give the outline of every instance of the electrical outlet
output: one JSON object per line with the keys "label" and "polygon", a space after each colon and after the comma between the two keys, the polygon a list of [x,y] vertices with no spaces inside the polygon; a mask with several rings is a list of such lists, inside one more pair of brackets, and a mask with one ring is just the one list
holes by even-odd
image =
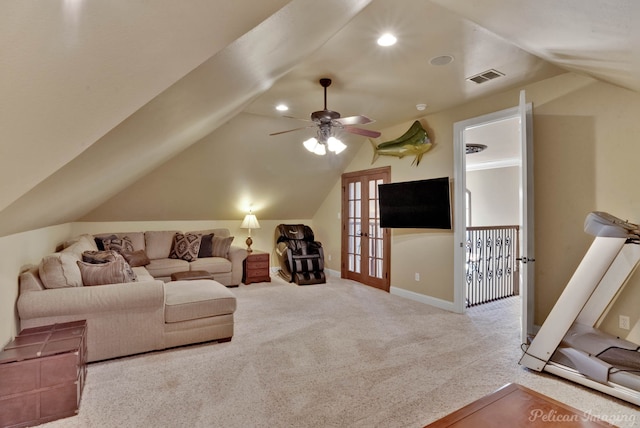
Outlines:
{"label": "electrical outlet", "polygon": [[629,316],[619,315],[619,328],[625,330],[630,330],[630,320]]}
{"label": "electrical outlet", "polygon": [[415,281],[420,281],[420,274],[416,272],[415,275]]}
{"label": "electrical outlet", "polygon": [[328,254],[328,261],[331,261],[332,259],[332,258],[331,254]]}

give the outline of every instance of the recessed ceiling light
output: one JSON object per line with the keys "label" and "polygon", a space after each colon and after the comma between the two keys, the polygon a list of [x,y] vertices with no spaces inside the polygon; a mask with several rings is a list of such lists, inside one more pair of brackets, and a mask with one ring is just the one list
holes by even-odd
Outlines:
{"label": "recessed ceiling light", "polygon": [[450,63],[454,60],[454,57],[450,55],[441,55],[443,56],[438,56],[430,59],[430,64],[436,66],[441,66],[446,65]]}
{"label": "recessed ceiling light", "polygon": [[276,110],[281,111],[286,111],[288,110],[288,106],[284,104],[280,104],[276,106]]}
{"label": "recessed ceiling light", "polygon": [[390,46],[394,45],[397,41],[396,37],[390,33],[386,33],[379,37],[377,41],[378,45],[383,46]]}
{"label": "recessed ceiling light", "polygon": [[427,105],[423,103],[419,103],[421,104],[416,104],[416,109],[420,111],[424,111],[426,109]]}

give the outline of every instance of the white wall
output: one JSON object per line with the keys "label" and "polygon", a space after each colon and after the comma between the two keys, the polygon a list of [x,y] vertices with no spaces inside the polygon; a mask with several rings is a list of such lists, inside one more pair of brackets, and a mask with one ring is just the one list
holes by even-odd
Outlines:
{"label": "white wall", "polygon": [[466,174],[466,186],[471,194],[471,223],[467,226],[489,226],[518,225],[520,221],[519,197],[520,193],[520,166],[469,171]]}

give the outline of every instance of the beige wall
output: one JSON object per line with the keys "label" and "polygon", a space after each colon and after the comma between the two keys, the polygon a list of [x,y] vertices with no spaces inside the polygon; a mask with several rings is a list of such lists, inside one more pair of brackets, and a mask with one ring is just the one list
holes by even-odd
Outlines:
{"label": "beige wall", "polygon": [[18,278],[22,267],[31,264],[37,264],[43,256],[55,250],[70,234],[70,225],[61,225],[0,237],[0,348],[12,340],[19,329],[16,307],[16,302],[18,294]]}
{"label": "beige wall", "polygon": [[[637,140],[640,130],[640,94],[570,73],[527,86],[527,101],[533,103],[534,125],[536,278],[535,283],[535,324],[542,324],[593,239],[583,232],[583,222],[588,212],[596,210],[606,211],[632,221],[640,222],[640,197],[637,192],[638,170],[636,163],[640,156],[640,145]],[[453,233],[397,229],[392,232],[391,281],[392,286],[438,299],[453,301]],[[346,172],[390,165],[393,182],[453,175],[452,135],[454,122],[517,106],[519,88],[512,90],[449,110],[426,116],[422,120],[435,138],[436,148],[426,154],[418,167],[411,167],[411,159],[381,158],[371,166],[372,150],[370,146],[363,146]],[[314,218],[315,229],[323,230],[330,240],[327,244],[333,254],[339,254],[340,230],[336,217],[340,206],[340,185],[338,181]],[[632,326],[638,323],[640,302],[640,277],[635,275],[604,323],[608,330],[624,337],[629,333],[617,330],[617,317],[621,313],[631,316]],[[383,132],[382,141],[394,138],[406,130],[410,122]],[[424,280],[418,283],[414,280],[414,272],[419,272]],[[334,257],[332,267],[339,268]]]}
{"label": "beige wall", "polygon": [[520,223],[519,197],[520,187],[520,166],[488,169],[472,171],[466,171],[466,187],[471,193],[471,223],[467,226],[483,226],[516,225]]}

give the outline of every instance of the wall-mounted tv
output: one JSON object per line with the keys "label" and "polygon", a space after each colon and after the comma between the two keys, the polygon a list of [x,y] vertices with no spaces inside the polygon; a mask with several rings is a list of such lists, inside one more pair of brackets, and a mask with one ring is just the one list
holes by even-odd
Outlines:
{"label": "wall-mounted tv", "polygon": [[420,228],[451,229],[450,181],[448,177],[395,183],[382,184],[378,186],[381,228]]}

